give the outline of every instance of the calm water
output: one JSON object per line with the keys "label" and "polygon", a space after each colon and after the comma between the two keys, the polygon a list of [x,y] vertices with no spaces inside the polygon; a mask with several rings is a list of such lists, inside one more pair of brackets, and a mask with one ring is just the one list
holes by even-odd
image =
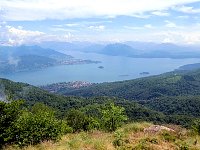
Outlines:
{"label": "calm water", "polygon": [[[0,75],[0,77],[10,79],[14,81],[26,82],[35,85],[42,85],[52,83],[68,81],[77,81],[100,82],[106,82],[124,80],[138,78],[144,76],[139,74],[142,72],[148,72],[152,75],[160,74],[165,72],[172,71],[180,66],[187,64],[194,63],[199,63],[200,59],[153,59],[133,58],[113,56],[107,56],[98,54],[75,52],[69,51],[65,54],[69,54],[77,58],[95,60],[102,61],[102,63],[98,64],[71,65],[59,66],[47,68],[42,70],[26,72],[21,72],[12,74],[4,75]],[[99,69],[98,66],[103,66],[103,69]]]}

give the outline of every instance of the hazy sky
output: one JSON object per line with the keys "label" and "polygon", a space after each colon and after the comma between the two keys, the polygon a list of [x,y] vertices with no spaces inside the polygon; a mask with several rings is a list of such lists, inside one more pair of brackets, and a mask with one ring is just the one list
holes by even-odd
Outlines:
{"label": "hazy sky", "polygon": [[169,42],[181,44],[200,44],[200,0],[0,0],[0,40],[1,44],[22,44],[46,41],[98,41],[136,41]]}

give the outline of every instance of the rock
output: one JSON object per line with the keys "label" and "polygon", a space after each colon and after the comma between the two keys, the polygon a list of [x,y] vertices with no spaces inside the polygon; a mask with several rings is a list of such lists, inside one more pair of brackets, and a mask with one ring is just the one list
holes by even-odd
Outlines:
{"label": "rock", "polygon": [[164,130],[171,132],[176,132],[174,130],[164,126],[157,125],[153,125],[149,127],[144,129],[144,132],[147,133],[156,133],[160,132]]}

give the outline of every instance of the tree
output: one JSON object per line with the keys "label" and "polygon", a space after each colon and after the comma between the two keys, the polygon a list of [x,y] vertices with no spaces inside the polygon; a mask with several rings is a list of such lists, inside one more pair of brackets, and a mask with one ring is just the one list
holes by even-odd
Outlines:
{"label": "tree", "polygon": [[10,103],[0,102],[0,149],[4,144],[8,144],[14,142],[16,137],[15,132],[15,128],[14,128],[16,120],[20,117],[21,113],[21,109],[23,102],[24,101],[21,100],[17,101],[11,101]]}
{"label": "tree", "polygon": [[119,106],[115,106],[114,103],[110,103],[110,104],[106,106],[101,110],[102,116],[103,126],[106,130],[111,131],[115,131],[116,129],[122,125],[122,123],[128,119],[126,115],[124,114],[125,110],[124,108]]}

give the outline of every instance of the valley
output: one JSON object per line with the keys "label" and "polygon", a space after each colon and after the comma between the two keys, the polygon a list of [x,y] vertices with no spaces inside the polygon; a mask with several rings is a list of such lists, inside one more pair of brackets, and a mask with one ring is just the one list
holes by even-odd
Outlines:
{"label": "valley", "polygon": [[37,0],[0,0],[0,150],[200,150],[200,0],[147,0],[124,0]]}

